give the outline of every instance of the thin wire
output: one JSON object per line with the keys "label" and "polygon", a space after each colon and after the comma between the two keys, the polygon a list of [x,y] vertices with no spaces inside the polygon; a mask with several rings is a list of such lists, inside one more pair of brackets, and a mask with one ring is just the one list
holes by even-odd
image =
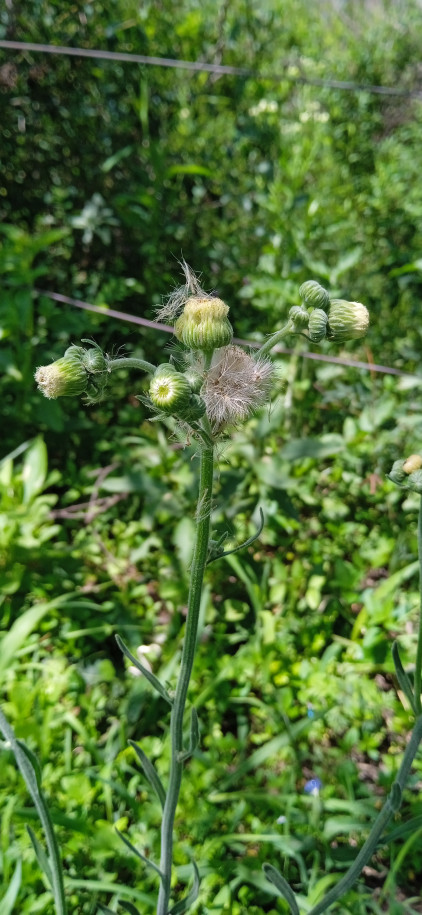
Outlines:
{"label": "thin wire", "polygon": [[[161,57],[149,56],[124,52],[112,52],[103,50],[66,46],[59,46],[1,39],[0,48],[7,50],[29,51],[132,63],[138,63],[147,65],[181,69],[197,72],[207,72],[219,75],[227,75],[259,79],[278,83],[284,80],[294,83],[310,85],[323,88],[336,89],[360,93],[365,92],[381,95],[412,98],[422,98],[422,90],[409,90],[396,87],[356,83],[349,81],[316,78],[292,74],[285,72],[281,74],[266,74],[250,69],[227,65],[208,63],[204,61],[190,61]],[[288,63],[286,67],[292,64]]]}
{"label": "thin wire", "polygon": [[[62,303],[71,305],[78,308],[146,327],[150,329],[173,333],[173,327],[124,312],[90,304],[82,300],[73,298],[62,294],[35,288],[36,293]],[[415,373],[403,371],[375,363],[350,360],[344,358],[309,352],[303,352],[277,346],[273,349],[280,353],[289,355],[294,353],[304,358],[320,362],[332,363],[372,372],[412,378],[422,382],[422,377]],[[259,348],[263,343],[239,338],[233,338],[234,343],[252,348]]]}

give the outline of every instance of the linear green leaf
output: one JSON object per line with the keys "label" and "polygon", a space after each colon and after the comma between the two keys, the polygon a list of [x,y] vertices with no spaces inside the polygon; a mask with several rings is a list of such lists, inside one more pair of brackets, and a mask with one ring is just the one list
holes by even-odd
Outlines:
{"label": "linear green leaf", "polygon": [[300,913],[293,890],[285,879],[275,867],[269,864],[264,864],[263,867],[264,872],[268,880],[277,888],[291,908],[292,915],[300,915]]}
{"label": "linear green leaf", "polygon": [[154,766],[141,748],[134,741],[129,739],[128,741],[129,745],[133,748],[142,766],[144,773],[154,790],[161,804],[162,808],[164,807],[166,796],[164,787],[159,776],[158,775]]}
{"label": "linear green leaf", "polygon": [[415,698],[410,680],[403,667],[400,657],[398,644],[395,640],[392,647],[392,655],[395,667],[396,674],[399,685],[408,700],[412,710],[416,715],[416,709]]}
{"label": "linear green leaf", "polygon": [[117,828],[116,833],[128,848],[145,864],[150,867],[159,875],[161,880],[163,880],[163,875],[159,867],[150,859],[145,856],[140,852],[136,848]]}
{"label": "linear green leaf", "polygon": [[183,915],[191,907],[198,897],[200,885],[200,877],[198,869],[194,860],[192,859],[192,864],[194,872],[194,879],[192,888],[184,899],[181,900],[170,910],[169,915]]}
{"label": "linear green leaf", "polygon": [[142,665],[140,661],[134,656],[131,653],[119,635],[115,635],[116,641],[121,651],[143,675],[163,698],[172,706],[172,700],[167,691],[155,675]]}

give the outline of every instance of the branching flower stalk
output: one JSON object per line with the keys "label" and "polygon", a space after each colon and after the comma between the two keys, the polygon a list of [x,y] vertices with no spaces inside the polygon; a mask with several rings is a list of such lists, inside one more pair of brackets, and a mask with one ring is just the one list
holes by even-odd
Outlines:
{"label": "branching flower stalk", "polygon": [[[314,280],[304,283],[299,290],[300,304],[291,308],[285,326],[273,332],[253,356],[232,343],[233,332],[228,317],[228,307],[222,300],[205,292],[196,277],[184,263],[185,284],[173,292],[159,312],[159,318],[170,321],[184,352],[177,359],[157,366],[131,357],[111,358],[90,340],[87,347],[71,346],[57,362],[37,369],[36,379],[42,392],[50,398],[83,394],[89,404],[103,399],[113,370],[127,367],[141,370],[150,376],[148,394],[140,397],[156,419],[169,420],[188,440],[196,443],[199,455],[199,480],[194,547],[191,567],[188,606],[180,669],[174,694],[169,692],[150,670],[134,657],[118,636],[117,641],[124,654],[130,659],[171,707],[170,722],[171,757],[167,787],[163,785],[155,769],[139,746],[130,742],[162,806],[161,849],[159,865],[146,857],[123,836],[124,843],[158,874],[160,882],[156,915],[183,915],[196,900],[199,888],[199,873],[194,861],[194,884],[186,897],[170,908],[173,859],[174,826],[185,762],[194,752],[199,740],[199,726],[195,708],[191,708],[189,740],[185,746],[184,723],[189,687],[195,656],[200,605],[206,564],[234,551],[224,549],[225,534],[217,541],[210,538],[215,446],[229,431],[270,401],[273,372],[271,357],[275,346],[288,334],[303,334],[316,344],[325,338],[334,342],[363,338],[369,326],[369,313],[361,303],[331,298],[326,290]],[[315,915],[325,912],[353,884],[372,855],[389,819],[399,807],[402,793],[422,736],[421,680],[422,676],[422,606],[414,685],[402,667],[397,646],[392,647],[399,683],[415,714],[415,727],[391,792],[366,841],[349,871],[308,914]],[[395,464],[390,476],[392,480],[422,493],[422,457],[413,457]],[[271,865],[264,865],[269,880],[289,903],[293,915],[301,915],[295,895],[283,876]],[[418,531],[419,555],[422,585],[422,508]],[[254,541],[252,536],[236,550]]]}

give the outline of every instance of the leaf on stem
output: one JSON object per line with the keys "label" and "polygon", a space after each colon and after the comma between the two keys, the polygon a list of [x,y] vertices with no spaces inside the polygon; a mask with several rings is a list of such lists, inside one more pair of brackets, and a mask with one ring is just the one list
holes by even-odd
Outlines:
{"label": "leaf on stem", "polygon": [[192,864],[194,872],[194,880],[192,888],[185,898],[181,900],[170,910],[169,915],[182,915],[191,907],[198,897],[200,885],[200,875],[195,861],[192,858]]}
{"label": "leaf on stem", "polygon": [[[225,551],[220,549],[215,555],[211,555],[207,563],[208,565],[215,560],[235,553],[249,546],[258,539],[263,529],[264,523],[264,515],[262,509],[259,507],[260,523],[255,533],[245,541],[239,545],[230,550]],[[222,542],[222,538],[217,542],[217,546]],[[227,534],[222,536],[226,539]]]}
{"label": "leaf on stem", "polygon": [[415,698],[410,680],[403,667],[400,657],[398,644],[395,640],[392,647],[392,655],[395,667],[397,679],[400,687],[408,700],[412,710],[416,715],[416,707]]}
{"label": "leaf on stem", "polygon": [[150,672],[147,668],[143,666],[141,662],[133,655],[131,653],[119,635],[115,635],[116,641],[121,651],[151,684],[162,697],[172,706],[173,702],[167,691],[155,675]]}
{"label": "leaf on stem", "polygon": [[164,808],[166,796],[164,787],[153,765],[144,752],[134,741],[129,739],[128,741],[129,745],[133,748],[139,760],[145,775],[153,788],[161,804],[161,807]]}
{"label": "leaf on stem", "polygon": [[139,915],[139,912],[135,905],[129,902],[127,902],[121,899],[118,900],[120,906],[123,908],[132,915]]}
{"label": "leaf on stem", "polygon": [[185,761],[192,756],[199,743],[199,721],[196,709],[192,706],[191,715],[191,721],[189,743],[188,748],[178,753],[178,758],[179,762]]}
{"label": "leaf on stem", "polygon": [[300,913],[293,890],[285,879],[275,867],[269,864],[264,864],[263,867],[264,872],[267,878],[279,891],[283,897],[290,906],[292,915],[300,915]]}
{"label": "leaf on stem", "polygon": [[30,838],[39,865],[41,870],[45,875],[50,885],[53,886],[53,879],[50,865],[44,849],[30,826],[26,823],[26,828]]}
{"label": "leaf on stem", "polygon": [[128,848],[145,864],[150,867],[159,875],[161,880],[164,882],[165,878],[161,870],[152,860],[148,858],[136,849],[134,845],[116,828],[116,833]]}

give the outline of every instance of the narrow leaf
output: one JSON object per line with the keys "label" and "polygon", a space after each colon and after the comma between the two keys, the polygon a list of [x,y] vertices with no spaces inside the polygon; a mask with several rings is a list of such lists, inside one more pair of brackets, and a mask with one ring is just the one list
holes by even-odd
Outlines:
{"label": "narrow leaf", "polygon": [[129,745],[133,748],[139,760],[145,775],[153,788],[161,804],[161,807],[164,808],[166,796],[164,788],[160,778],[157,773],[154,766],[141,748],[133,741],[129,739],[128,741]]}
{"label": "narrow leaf", "polygon": [[259,508],[260,522],[256,531],[252,536],[245,541],[239,545],[230,550],[224,551],[219,554],[220,555],[213,556],[209,559],[207,564],[209,564],[218,558],[222,558],[229,555],[236,553],[241,550],[249,546],[256,541],[259,537],[263,529],[264,525],[264,516],[263,512],[261,508]]}
{"label": "narrow leaf", "polygon": [[395,640],[392,647],[392,655],[395,667],[397,679],[400,687],[402,691],[406,696],[413,712],[416,714],[416,708],[415,699],[411,683],[409,678],[403,667],[400,657],[398,644]]}
{"label": "narrow leaf", "polygon": [[300,915],[300,913],[293,890],[285,879],[275,867],[269,864],[264,864],[263,867],[264,872],[267,878],[279,891],[283,897],[290,906],[292,915]]}
{"label": "narrow leaf", "polygon": [[19,769],[34,803],[44,831],[49,856],[48,863],[51,875],[51,884],[57,915],[66,915],[66,905],[62,867],[59,849],[50,812],[40,785],[38,762],[34,768],[33,761],[33,754],[22,741],[18,741],[13,730],[0,709],[0,730],[12,749]]}
{"label": "narrow leaf", "polygon": [[116,915],[115,911],[110,909],[110,908],[101,903],[98,903],[98,906],[101,911],[102,912],[107,914],[105,915]]}
{"label": "narrow leaf", "polygon": [[137,908],[132,903],[119,899],[118,901],[122,908],[123,908],[132,915],[139,915],[139,912]]}
{"label": "narrow leaf", "polygon": [[20,889],[22,877],[22,863],[21,859],[18,859],[16,867],[6,893],[0,901],[0,912],[4,915],[11,915]]}
{"label": "narrow leaf", "polygon": [[194,872],[194,879],[192,888],[184,899],[181,900],[170,910],[169,915],[182,915],[191,907],[198,897],[200,885],[200,877],[198,869],[194,860],[192,859],[192,864]]}
{"label": "narrow leaf", "polygon": [[134,656],[131,653],[119,635],[115,635],[116,641],[121,651],[143,675],[163,698],[172,706],[172,700],[167,691],[155,675],[142,665],[140,661]]}
{"label": "narrow leaf", "polygon": [[31,749],[21,740],[17,738],[16,742],[22,751],[28,759],[34,771],[35,776],[38,789],[41,790],[41,769],[37,758]]}
{"label": "narrow leaf", "polygon": [[116,832],[120,838],[129,849],[145,864],[153,869],[159,875],[161,880],[164,881],[165,878],[160,869],[153,861],[145,856],[135,848],[131,842],[116,828]]}
{"label": "narrow leaf", "polygon": [[30,826],[26,824],[26,828],[33,846],[37,860],[41,870],[45,875],[50,885],[53,886],[53,881],[51,869],[47,856],[44,849]]}

